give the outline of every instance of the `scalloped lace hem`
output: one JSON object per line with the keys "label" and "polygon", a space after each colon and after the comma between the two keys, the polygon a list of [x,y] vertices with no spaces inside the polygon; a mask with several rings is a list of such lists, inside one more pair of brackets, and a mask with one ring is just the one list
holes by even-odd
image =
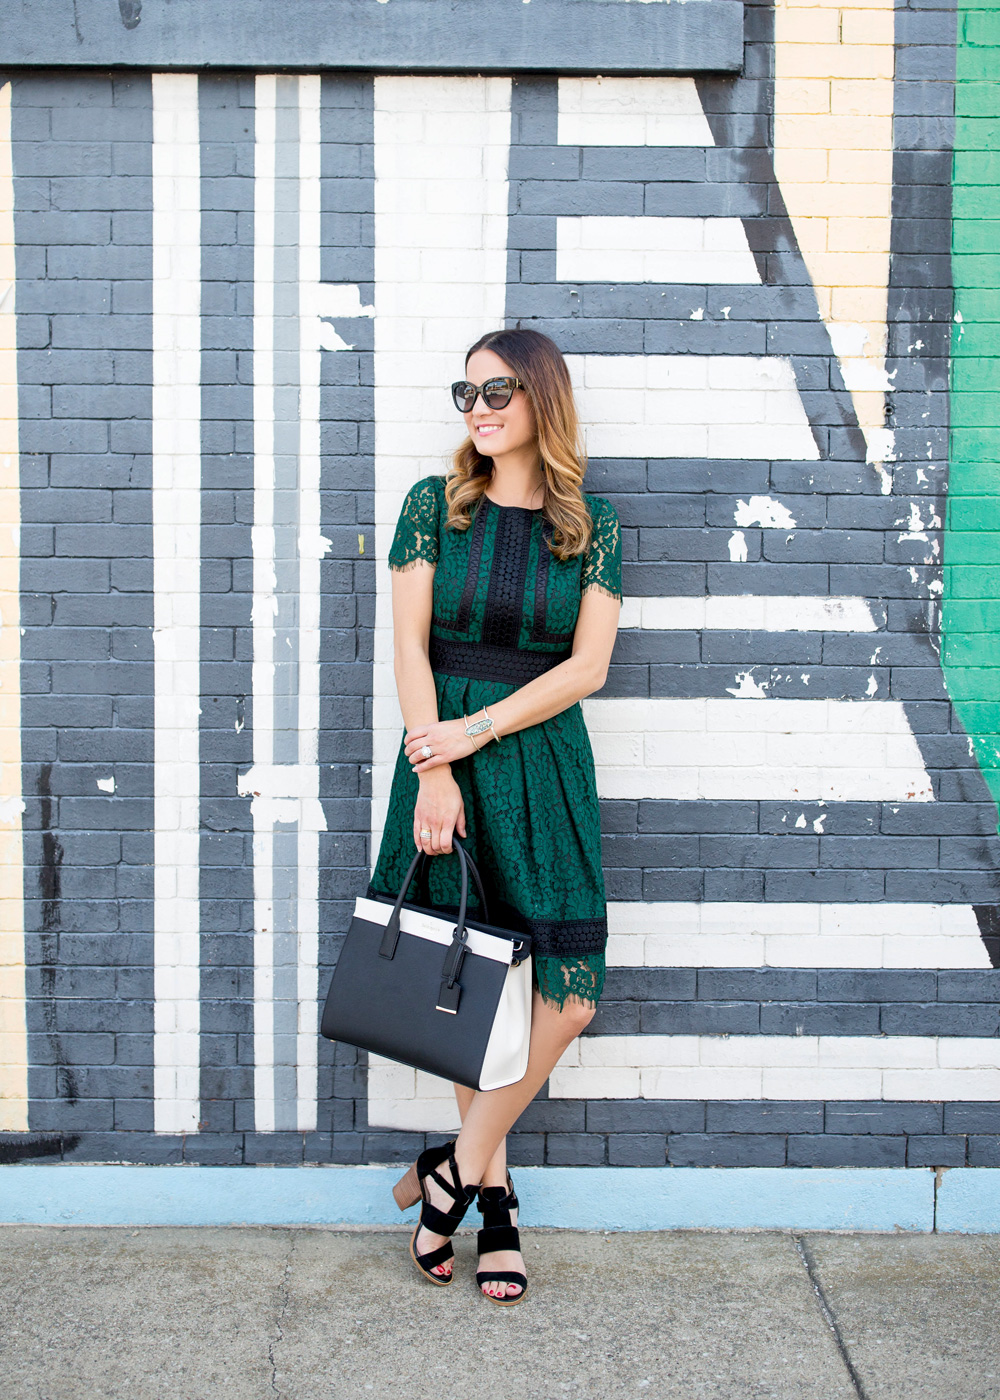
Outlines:
{"label": "scalloped lace hem", "polygon": [[568,959],[538,957],[534,958],[535,980],[544,1001],[562,1009],[568,1000],[574,999],[593,1007],[597,1005],[604,985],[606,965],[604,953]]}

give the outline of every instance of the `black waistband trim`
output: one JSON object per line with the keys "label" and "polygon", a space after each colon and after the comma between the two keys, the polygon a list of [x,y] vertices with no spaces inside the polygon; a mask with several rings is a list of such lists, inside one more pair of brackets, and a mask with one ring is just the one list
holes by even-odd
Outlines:
{"label": "black waistband trim", "polygon": [[432,635],[429,641],[429,657],[432,670],[439,673],[470,679],[486,680],[519,685],[536,678],[571,656],[571,650],[550,653],[530,651],[524,649],[445,639]]}

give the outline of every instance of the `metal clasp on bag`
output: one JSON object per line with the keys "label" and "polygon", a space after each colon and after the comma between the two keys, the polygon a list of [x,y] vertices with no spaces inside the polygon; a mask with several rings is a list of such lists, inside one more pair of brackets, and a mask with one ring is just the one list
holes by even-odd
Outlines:
{"label": "metal clasp on bag", "polygon": [[519,956],[525,945],[523,940],[518,940],[513,946],[512,951],[511,966],[518,966],[525,959]]}

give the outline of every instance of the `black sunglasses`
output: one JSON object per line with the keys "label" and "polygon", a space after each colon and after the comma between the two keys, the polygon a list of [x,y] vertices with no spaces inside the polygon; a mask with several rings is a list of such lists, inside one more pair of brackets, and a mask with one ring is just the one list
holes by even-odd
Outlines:
{"label": "black sunglasses", "polygon": [[452,384],[451,389],[454,402],[459,411],[463,413],[471,412],[478,396],[482,394],[483,400],[487,407],[497,410],[506,408],[510,403],[514,390],[525,387],[520,380],[511,376],[502,376],[489,379],[482,386],[477,386],[468,381],[458,381]]}

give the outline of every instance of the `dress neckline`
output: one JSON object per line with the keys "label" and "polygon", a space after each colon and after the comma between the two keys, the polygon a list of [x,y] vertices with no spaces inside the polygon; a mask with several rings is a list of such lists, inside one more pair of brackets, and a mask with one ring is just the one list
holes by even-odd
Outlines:
{"label": "dress neckline", "polygon": [[514,510],[532,514],[540,513],[544,507],[532,508],[508,505],[502,505],[494,501],[484,492],[482,497],[498,510]]}

